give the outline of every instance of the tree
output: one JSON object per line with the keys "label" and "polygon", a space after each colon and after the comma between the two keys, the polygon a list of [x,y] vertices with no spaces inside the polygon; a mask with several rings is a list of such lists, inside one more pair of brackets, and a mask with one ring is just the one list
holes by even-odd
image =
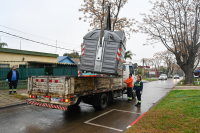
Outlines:
{"label": "tree", "polygon": [[63,56],[67,56],[71,58],[79,58],[79,53],[77,52],[73,53],[71,53],[67,54],[69,53],[64,53]]}
{"label": "tree", "polygon": [[125,60],[128,58],[132,59],[133,54],[134,55],[136,54],[134,54],[130,51],[126,51],[124,56]]}
{"label": "tree", "polygon": [[156,65],[157,67],[158,72],[160,69],[160,65],[162,61],[162,57],[160,57],[159,53],[156,53],[154,54],[155,62]]}
{"label": "tree", "polygon": [[4,46],[8,46],[6,43],[0,42],[0,48],[3,48]]}
{"label": "tree", "polygon": [[167,67],[167,73],[166,74],[168,75],[170,71],[170,74],[173,73],[175,63],[175,59],[173,53],[171,53],[171,52],[167,50],[168,51],[162,51],[154,54],[154,57],[158,58],[164,61],[164,63]]}
{"label": "tree", "polygon": [[98,1],[90,0],[84,0],[84,4],[82,4],[80,9],[78,10],[84,14],[84,16],[83,17],[79,17],[79,20],[82,20],[82,18],[84,22],[87,22],[88,19],[88,21],[93,30],[96,29],[100,29],[103,25],[104,19],[106,15],[106,8],[110,2],[111,6],[111,10],[110,12],[111,18],[111,27],[112,31],[118,30],[119,31],[125,31],[128,38],[130,38],[130,34],[137,31],[134,29],[133,28],[134,23],[135,25],[135,20],[133,19],[128,19],[124,17],[120,18],[119,19],[119,14],[121,10],[128,1],[129,0],[96,0]]}
{"label": "tree", "polygon": [[153,6],[149,13],[152,13],[147,15],[142,13],[143,17],[143,21],[139,25],[140,30],[145,33],[149,35],[149,37],[147,40],[147,44],[154,44],[160,42],[172,53],[175,55],[177,63],[184,72],[185,74],[185,85],[194,85],[193,77],[193,73],[195,66],[194,67],[195,62],[195,58],[200,54],[198,50],[200,46],[199,37],[199,19],[200,7],[199,0],[155,0],[150,2]]}

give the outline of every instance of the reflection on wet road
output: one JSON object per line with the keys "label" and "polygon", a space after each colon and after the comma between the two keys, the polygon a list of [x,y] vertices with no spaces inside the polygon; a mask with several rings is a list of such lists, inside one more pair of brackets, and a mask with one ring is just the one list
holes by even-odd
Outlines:
{"label": "reflection on wet road", "polygon": [[134,99],[132,103],[128,103],[126,95],[125,94],[123,98],[123,102],[121,97],[116,99],[115,99],[114,103],[110,103],[106,109],[102,111],[98,111],[94,110],[92,106],[82,103],[77,107],[68,108],[68,111],[64,111],[46,108],[30,105],[21,106],[0,110],[0,133],[52,133],[103,133],[101,132],[107,133],[111,133],[122,132],[126,130],[126,127],[139,117],[143,113],[147,111],[150,107],[160,99],[168,92],[178,83],[179,79],[173,80],[175,79],[169,79],[165,81],[157,81],[146,83],[144,83],[144,90],[142,96],[142,104],[140,108],[135,107],[136,99]]}

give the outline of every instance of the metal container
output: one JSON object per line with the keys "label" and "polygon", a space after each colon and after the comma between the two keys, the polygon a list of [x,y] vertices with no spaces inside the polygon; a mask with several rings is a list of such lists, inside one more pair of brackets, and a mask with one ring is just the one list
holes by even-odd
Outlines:
{"label": "metal container", "polygon": [[103,40],[101,46],[99,41],[100,35],[100,31],[102,31],[98,29],[93,31],[92,31],[85,35],[83,39],[82,50],[82,54],[80,64],[80,70],[90,72],[102,74],[117,75],[122,75],[122,70],[124,59],[124,54],[126,50],[126,39],[124,31],[119,31],[115,32],[106,30],[104,32]]}

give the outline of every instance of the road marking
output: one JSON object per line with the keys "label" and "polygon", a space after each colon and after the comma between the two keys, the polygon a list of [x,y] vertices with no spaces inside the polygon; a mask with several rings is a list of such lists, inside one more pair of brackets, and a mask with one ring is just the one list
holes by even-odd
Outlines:
{"label": "road marking", "polygon": [[111,112],[115,110],[114,109],[112,110],[111,110],[100,115],[89,120],[83,123],[88,123],[93,120],[98,118]]}
{"label": "road marking", "polygon": [[114,128],[101,125],[90,123],[86,123],[94,126],[96,126],[101,127],[114,130],[122,132],[124,130]]}
{"label": "road marking", "polygon": [[116,111],[125,112],[129,113],[140,114],[140,113],[133,112],[127,111],[122,110],[114,109]]}
{"label": "road marking", "polygon": [[88,124],[95,126],[101,127],[114,130],[118,131],[123,132],[123,130],[111,127],[100,125],[92,123],[89,123],[92,121],[107,114],[113,111],[127,112],[125,113],[129,112],[127,113],[141,114],[139,113],[133,112],[121,110],[115,109],[113,109],[100,115],[89,120],[83,123]]}

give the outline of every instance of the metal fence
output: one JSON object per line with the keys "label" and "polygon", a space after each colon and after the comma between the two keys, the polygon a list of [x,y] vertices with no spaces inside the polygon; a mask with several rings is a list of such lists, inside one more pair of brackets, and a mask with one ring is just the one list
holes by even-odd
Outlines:
{"label": "metal fence", "polygon": [[[79,75],[77,73],[77,65],[76,67],[72,66],[74,67],[53,67],[37,68],[17,68],[17,70],[19,73],[19,78],[20,80],[24,80],[28,79],[28,76],[42,76],[46,75],[57,76],[75,76]],[[12,68],[0,68],[0,81],[5,80],[6,80],[7,74],[11,69]]]}
{"label": "metal fence", "polygon": [[[18,83],[17,88],[23,89],[27,88],[27,85],[28,81],[26,80],[19,80]],[[0,89],[9,89],[9,83],[5,81],[0,81]]]}

